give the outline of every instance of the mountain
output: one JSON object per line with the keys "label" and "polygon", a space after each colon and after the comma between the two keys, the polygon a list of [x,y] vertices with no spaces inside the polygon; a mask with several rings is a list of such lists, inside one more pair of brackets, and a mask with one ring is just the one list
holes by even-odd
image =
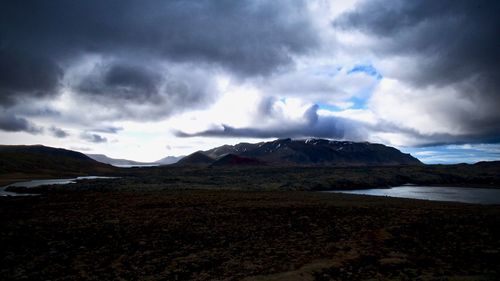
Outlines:
{"label": "mountain", "polygon": [[157,161],[153,162],[140,162],[131,160],[123,159],[117,159],[109,157],[103,154],[85,154],[89,157],[99,162],[116,166],[120,167],[121,166],[147,166],[166,165],[173,164],[183,158],[183,156],[168,156]]}
{"label": "mountain", "polygon": [[405,154],[394,148],[380,144],[374,144],[365,142],[336,141],[321,139],[293,140],[291,139],[278,139],[278,140],[253,144],[249,143],[242,143],[234,145],[226,145],[208,150],[202,152],[207,156],[213,158],[218,158],[227,154],[233,154],[238,156],[256,159],[262,162],[280,165],[325,165],[348,166],[402,165],[422,165],[420,161],[409,154]]}
{"label": "mountain", "polygon": [[0,145],[0,175],[6,176],[7,175],[18,175],[20,176],[28,174],[44,176],[45,175],[58,175],[56,176],[69,175],[101,174],[115,171],[115,168],[111,166],[94,160],[82,153],[65,149],[49,147],[41,145]]}
{"label": "mountain", "polygon": [[214,161],[211,165],[212,166],[245,166],[260,165],[264,164],[263,162],[258,160],[258,159],[240,156],[233,154],[227,154],[223,156],[222,156]]}
{"label": "mountain", "polygon": [[168,156],[166,157],[161,159],[154,162],[155,163],[161,165],[168,165],[176,163],[185,156]]}
{"label": "mountain", "polygon": [[175,165],[182,166],[207,166],[213,163],[214,159],[208,156],[202,152],[198,151],[186,156],[177,162]]}
{"label": "mountain", "polygon": [[205,154],[215,159],[221,156],[226,154],[230,154],[241,155],[245,153],[253,150],[259,147],[259,145],[265,144],[262,142],[260,143],[253,144],[251,143],[241,143],[234,145],[225,145],[208,150],[203,152]]}
{"label": "mountain", "polygon": [[103,154],[85,154],[89,157],[99,162],[112,165],[115,166],[137,166],[146,165],[150,165],[153,163],[147,163],[139,162],[131,160],[123,159],[119,159],[111,158]]}

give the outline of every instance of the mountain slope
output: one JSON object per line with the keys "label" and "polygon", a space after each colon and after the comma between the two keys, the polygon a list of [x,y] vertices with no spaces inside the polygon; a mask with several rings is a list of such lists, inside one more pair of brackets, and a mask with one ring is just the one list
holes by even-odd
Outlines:
{"label": "mountain slope", "polygon": [[222,156],[229,153],[244,157],[253,158],[263,162],[284,165],[327,165],[350,166],[400,165],[421,165],[422,163],[417,159],[408,154],[405,154],[394,148],[380,144],[374,144],[365,142],[361,143],[344,141],[334,141],[322,139],[292,140],[293,139],[280,139],[270,142],[263,142],[255,144],[241,143],[233,146],[227,145],[202,152],[213,158]]}
{"label": "mountain slope", "polygon": [[208,156],[202,152],[198,151],[191,154],[185,157],[178,161],[175,165],[182,166],[205,166],[210,164],[214,162],[214,159]]}
{"label": "mountain slope", "polygon": [[246,157],[240,156],[233,154],[227,154],[223,156],[222,156],[214,161],[211,165],[212,166],[245,166],[260,165],[264,164],[263,162],[253,158]]}
{"label": "mountain slope", "polygon": [[228,154],[241,155],[247,152],[252,151],[257,148],[261,145],[265,143],[262,142],[260,143],[254,143],[256,144],[248,143],[241,143],[234,145],[225,145],[208,150],[203,152],[205,154],[215,159],[224,155]]}
{"label": "mountain slope", "polygon": [[24,146],[26,145],[0,145],[0,174],[26,174],[49,175],[71,175],[100,174],[110,172],[116,170],[112,166],[98,162],[79,152],[58,148],[48,147],[40,145]]}

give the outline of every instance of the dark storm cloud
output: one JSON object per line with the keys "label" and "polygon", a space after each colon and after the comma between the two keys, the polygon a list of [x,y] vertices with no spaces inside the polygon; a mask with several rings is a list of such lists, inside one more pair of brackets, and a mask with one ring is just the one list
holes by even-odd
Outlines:
{"label": "dark storm cloud", "polygon": [[83,72],[73,82],[71,86],[77,94],[76,98],[84,105],[99,105],[101,109],[85,116],[92,120],[104,121],[127,120],[157,120],[188,109],[195,109],[204,107],[213,102],[219,94],[213,77],[214,73],[210,69],[198,67],[193,68],[190,64],[162,64],[149,60],[140,61],[119,59],[96,63],[91,69]]}
{"label": "dark storm cloud", "polygon": [[49,117],[56,118],[61,116],[61,112],[49,106],[42,105],[38,104],[27,103],[23,103],[18,105],[10,110],[18,112],[24,116],[36,116]]}
{"label": "dark storm cloud", "polygon": [[365,132],[366,136],[373,133],[385,133],[396,134],[400,136],[404,136],[410,139],[411,146],[416,147],[427,147],[444,145],[467,144],[500,143],[500,134],[492,134],[488,131],[481,133],[453,134],[449,133],[423,133],[416,129],[403,126],[403,125],[388,121],[380,120],[377,123],[371,124],[360,122],[357,123],[357,128]]}
{"label": "dark storm cloud", "polygon": [[[266,74],[291,63],[291,55],[306,53],[318,44],[317,34],[307,16],[304,1],[295,1],[290,5],[284,5],[283,1],[165,1],[156,0],[138,1],[133,0],[115,1],[42,1],[32,0],[28,1],[3,1],[0,5],[0,104],[7,105],[14,102],[14,97],[23,96],[41,97],[57,93],[59,84],[67,67],[84,54],[96,54],[106,57],[119,57],[125,60],[132,58],[145,58],[175,62],[191,62],[221,67],[244,76]],[[108,87],[120,87],[122,95],[133,98],[131,92],[151,93],[154,89],[156,80],[151,73],[143,73],[144,67],[120,65],[110,68],[101,85],[86,85],[88,92],[101,93]],[[95,88],[104,85],[104,89]]]}
{"label": "dark storm cloud", "polygon": [[38,134],[43,132],[43,128],[37,126],[32,123],[26,119],[21,117],[17,117],[16,115],[5,112],[0,112],[0,130],[8,132],[25,132],[33,134]]}
{"label": "dark storm cloud", "polygon": [[425,147],[445,145],[456,144],[473,144],[496,143],[500,143],[500,134],[492,134],[488,132],[484,133],[476,134],[464,134],[460,135],[444,133],[428,134],[423,134],[415,130],[412,131],[402,128],[400,130],[396,130],[393,132],[404,133],[413,138],[415,142],[415,147]]}
{"label": "dark storm cloud", "polygon": [[280,125],[261,128],[252,127],[242,128],[235,128],[227,125],[223,125],[219,128],[211,129],[194,133],[187,133],[180,131],[174,132],[177,137],[194,137],[198,136],[209,137],[240,137],[263,138],[289,138],[314,137],[338,139],[361,140],[366,140],[366,131],[365,124],[352,120],[340,117],[321,117],[317,115],[318,106],[314,105],[304,112],[303,117],[304,122],[287,124],[278,124]]}
{"label": "dark storm cloud", "polygon": [[[500,60],[500,25],[498,19],[500,12],[500,1],[455,1],[451,0],[439,1],[411,1],[395,0],[385,1],[364,1],[353,11],[343,15],[333,23],[334,27],[349,30],[358,30],[375,37],[375,42],[371,48],[381,57],[387,58],[408,57],[414,65],[401,65],[399,73],[392,73],[395,77],[416,88],[426,89],[430,86],[436,89],[434,95],[440,95],[441,89],[448,87],[457,92],[458,100],[449,100],[447,104],[429,104],[430,108],[435,108],[436,112],[443,116],[465,133],[461,136],[432,135],[426,136],[430,144],[437,139],[446,142],[460,141],[489,142],[500,139],[500,64],[496,63]],[[475,108],[467,110],[454,106],[454,102],[472,104]]]}
{"label": "dark storm cloud", "polygon": [[477,81],[485,84],[492,83],[496,84],[483,86],[493,86],[498,90],[500,67],[496,62],[500,60],[500,44],[498,40],[500,33],[500,26],[497,21],[500,13],[500,1],[456,1],[452,0],[436,1],[429,0],[417,1],[391,0],[364,1],[354,12],[343,15],[333,25],[349,29],[357,29],[381,39],[374,48],[378,53],[388,55],[405,55],[416,56],[421,59],[420,70],[411,77],[415,85],[424,87],[431,84],[442,85],[461,81],[475,75],[479,75],[483,81]]}
{"label": "dark storm cloud", "polygon": [[123,63],[120,62],[98,67],[95,71],[81,81],[77,86],[77,90],[81,93],[100,96],[106,96],[112,100],[122,100],[143,103],[149,101],[154,102],[157,97],[162,77],[157,73],[152,70],[142,66]]}
{"label": "dark storm cloud", "polygon": [[104,137],[100,135],[87,132],[85,132],[80,135],[80,136],[83,140],[94,143],[105,143],[108,141],[107,138]]}
{"label": "dark storm cloud", "polygon": [[64,130],[60,128],[58,128],[54,126],[53,126],[49,128],[49,133],[50,131],[51,135],[57,138],[64,138],[70,135],[69,134],[69,133]]}
{"label": "dark storm cloud", "polygon": [[29,52],[15,51],[3,47],[0,40],[0,105],[8,106],[13,104],[25,97],[43,97],[56,94],[59,86],[59,82],[62,77],[63,73],[62,69],[52,60],[46,57],[38,56]]}

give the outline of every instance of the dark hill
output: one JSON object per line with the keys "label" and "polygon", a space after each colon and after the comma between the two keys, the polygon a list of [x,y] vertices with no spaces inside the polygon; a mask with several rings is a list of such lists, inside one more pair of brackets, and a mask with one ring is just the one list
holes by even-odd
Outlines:
{"label": "dark hill", "polygon": [[292,140],[293,139],[280,139],[270,142],[263,142],[255,144],[241,143],[233,146],[227,145],[215,148],[204,152],[205,154],[215,158],[223,155],[229,153],[244,157],[256,159],[263,162],[281,165],[326,165],[349,166],[401,165],[421,165],[422,163],[417,159],[408,154],[405,154],[394,148],[380,144],[375,144],[364,142],[334,141],[322,139]]}
{"label": "dark hill", "polygon": [[474,164],[474,165],[478,167],[486,167],[484,168],[491,167],[500,167],[500,161],[481,161]]}
{"label": "dark hill", "polygon": [[7,154],[18,154],[41,155],[46,156],[61,157],[75,159],[86,161],[92,160],[91,158],[82,153],[70,150],[65,150],[67,149],[49,147],[41,145],[0,145],[0,152],[3,156]]}
{"label": "dark hill", "polygon": [[114,171],[112,166],[98,162],[79,152],[59,148],[55,148],[38,145],[27,146],[23,145],[0,145],[0,175],[24,175],[28,174],[44,176],[55,175],[59,176],[68,175],[102,174]]}
{"label": "dark hill", "polygon": [[202,166],[209,165],[214,162],[214,159],[206,155],[203,152],[200,151],[193,153],[181,159],[176,163],[173,165],[184,166]]}
{"label": "dark hill", "polygon": [[226,154],[215,161],[210,165],[215,166],[249,166],[260,165],[264,164],[263,162],[253,158],[246,157],[240,156],[233,154]]}

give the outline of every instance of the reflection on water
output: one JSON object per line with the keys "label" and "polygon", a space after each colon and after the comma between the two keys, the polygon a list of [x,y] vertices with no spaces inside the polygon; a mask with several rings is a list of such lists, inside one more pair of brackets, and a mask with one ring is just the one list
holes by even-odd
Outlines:
{"label": "reflection on water", "polygon": [[22,187],[31,188],[39,186],[48,185],[57,185],[75,183],[79,180],[94,179],[112,179],[116,177],[91,176],[84,176],[80,177],[66,179],[56,179],[34,180],[22,182],[17,182],[0,188],[0,196],[32,196],[37,194],[16,193],[14,192],[4,191],[8,187]]}
{"label": "reflection on water", "polygon": [[353,194],[394,197],[429,200],[440,201],[449,201],[469,203],[488,204],[500,204],[500,189],[478,188],[452,187],[437,187],[410,185],[405,185],[386,189],[382,188],[358,190],[339,190],[327,191],[330,192],[335,192]]}

